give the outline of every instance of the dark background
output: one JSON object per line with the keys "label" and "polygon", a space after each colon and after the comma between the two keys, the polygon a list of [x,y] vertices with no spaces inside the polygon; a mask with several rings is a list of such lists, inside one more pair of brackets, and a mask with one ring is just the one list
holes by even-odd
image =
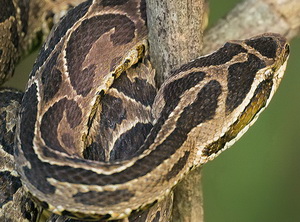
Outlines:
{"label": "dark background", "polygon": [[[300,77],[299,73],[300,67],[300,39],[295,39],[291,44],[291,53],[285,77],[274,98],[267,109],[245,135],[236,144],[213,161],[206,164],[203,170],[204,208],[206,222],[226,222],[281,221],[300,221],[300,180],[299,176],[300,168],[300,123]],[[223,17],[240,0],[210,0],[210,25],[214,24],[218,18]],[[14,86],[23,90],[35,57],[36,53],[24,60],[18,67],[15,78],[6,85]]]}

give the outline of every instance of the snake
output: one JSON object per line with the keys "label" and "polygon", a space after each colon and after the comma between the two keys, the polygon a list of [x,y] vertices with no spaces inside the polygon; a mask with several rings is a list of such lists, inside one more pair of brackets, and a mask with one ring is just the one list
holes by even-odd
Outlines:
{"label": "snake", "polygon": [[[152,66],[148,51],[146,5],[145,0],[88,0],[69,10],[71,6],[63,4],[60,10],[68,11],[50,31],[56,12],[52,11],[42,10],[42,19],[49,22],[41,28],[30,28],[28,19],[35,10],[29,11],[29,1],[5,1],[9,8],[0,20],[0,29],[9,31],[9,44],[3,44],[3,38],[0,42],[1,69],[3,82],[12,75],[14,65],[25,52],[37,46],[37,38],[42,39],[42,33],[50,32],[31,71],[24,95],[19,92],[3,89],[13,97],[12,102],[3,102],[5,96],[1,96],[2,127],[8,138],[1,139],[7,144],[1,144],[1,178],[11,178],[17,188],[22,186],[25,192],[21,193],[33,203],[26,206],[27,213],[34,209],[33,204],[38,204],[46,210],[58,215],[87,220],[115,220],[128,217],[131,213],[140,211],[163,199],[190,171],[213,159],[229,147],[246,132],[269,103],[283,76],[289,55],[289,45],[283,36],[273,33],[265,33],[243,40],[234,40],[226,42],[222,47],[208,55],[199,57],[174,70],[160,87],[155,82],[155,71]],[[13,110],[11,103],[17,103],[18,111]],[[15,116],[11,122],[6,121],[7,116]],[[33,32],[27,35],[29,28]],[[7,200],[3,207],[13,198]]]}

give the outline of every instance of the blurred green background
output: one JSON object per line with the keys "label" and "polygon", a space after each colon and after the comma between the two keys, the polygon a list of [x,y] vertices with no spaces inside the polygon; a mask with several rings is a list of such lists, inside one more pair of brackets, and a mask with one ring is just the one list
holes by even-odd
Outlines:
{"label": "blurred green background", "polygon": [[[261,116],[254,126],[230,149],[223,153],[213,161],[205,165],[203,171],[204,209],[206,222],[232,222],[275,221],[296,222],[300,221],[300,180],[299,176],[300,168],[300,79],[299,71],[300,67],[300,39],[295,39],[291,44],[291,54],[286,74],[277,93],[267,109]],[[215,23],[217,19],[224,16],[240,0],[210,0],[210,24]],[[24,60],[18,67],[15,78],[6,85],[15,86],[19,89],[23,89],[37,52]]]}
{"label": "blurred green background", "polygon": [[[269,106],[254,125],[249,130],[236,144],[213,161],[205,165],[203,171],[204,208],[205,222],[251,222],[255,221],[274,222],[280,221],[289,222],[300,222],[300,72],[300,38],[291,41],[291,54],[285,76],[280,87]],[[216,0],[210,0],[210,24],[213,24],[219,18],[224,16],[240,0],[228,0],[224,1]]]}

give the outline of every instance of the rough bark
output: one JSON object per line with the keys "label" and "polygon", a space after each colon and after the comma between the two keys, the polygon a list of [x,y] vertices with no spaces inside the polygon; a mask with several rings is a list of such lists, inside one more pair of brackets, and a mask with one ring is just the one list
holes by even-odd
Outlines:
{"label": "rough bark", "polygon": [[202,188],[201,181],[201,168],[199,167],[189,173],[186,178],[181,181],[176,187],[174,191],[174,197],[172,217],[173,217],[173,222],[200,222],[204,221],[203,200]]}
{"label": "rough bark", "polygon": [[[171,70],[178,68],[182,65],[195,58],[201,55],[203,30],[206,25],[207,21],[206,5],[204,0],[147,0],[147,7],[148,27],[149,33],[148,35],[150,47],[150,56],[152,64],[157,72],[156,79],[159,85],[170,75]],[[201,222],[203,219],[201,193],[200,171],[194,171],[196,172],[186,177],[174,191],[173,222],[190,221]],[[197,197],[194,196],[197,192]]]}
{"label": "rough bark", "polygon": [[157,72],[157,82],[162,83],[163,79],[167,78],[171,70],[177,68],[200,55],[202,46],[202,33],[204,24],[203,19],[205,9],[204,8],[204,0],[147,0],[147,11],[150,51],[151,61]]}

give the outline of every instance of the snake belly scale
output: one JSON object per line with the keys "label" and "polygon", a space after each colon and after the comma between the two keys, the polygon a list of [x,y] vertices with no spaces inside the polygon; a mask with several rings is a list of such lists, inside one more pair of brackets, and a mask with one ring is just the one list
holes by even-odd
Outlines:
{"label": "snake belly scale", "polygon": [[30,75],[26,91],[22,100],[15,138],[15,154],[16,168],[27,191],[46,208],[56,214],[61,214],[84,219],[120,219],[128,216],[132,211],[142,209],[163,198],[190,170],[211,160],[235,142],[254,122],[263,109],[267,106],[282,79],[289,53],[289,47],[284,37],[277,34],[267,33],[249,39],[230,41],[212,54],[198,58],[173,71],[160,88],[156,89],[154,78],[155,73],[149,61],[148,54],[146,19],[146,5],[144,0],[88,0],[68,12],[52,30],[38,57]]}

